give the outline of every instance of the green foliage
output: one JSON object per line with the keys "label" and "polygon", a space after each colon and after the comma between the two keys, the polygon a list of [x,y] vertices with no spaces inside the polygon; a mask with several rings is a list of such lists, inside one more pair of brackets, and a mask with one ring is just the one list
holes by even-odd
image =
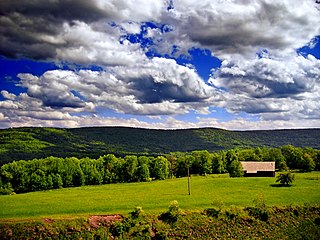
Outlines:
{"label": "green foliage", "polygon": [[212,218],[205,215],[200,212],[195,212],[187,213],[182,216],[173,224],[168,224],[158,219],[153,215],[145,216],[138,218],[127,217],[120,221],[116,221],[105,224],[102,224],[98,227],[93,227],[87,219],[82,218],[70,220],[63,220],[53,219],[51,222],[29,221],[21,223],[17,222],[0,223],[0,238],[13,240],[18,239],[236,239],[307,239],[319,239],[320,233],[319,225],[317,225],[316,220],[320,213],[319,206],[313,206],[307,207],[299,206],[295,209],[298,215],[291,215],[291,207],[278,208],[280,207],[273,207],[269,209],[270,214],[268,222],[253,218],[248,218],[241,210],[233,209],[226,209],[226,213],[233,211],[237,217],[230,219],[226,217],[220,218]]}
{"label": "green foliage", "polygon": [[30,178],[30,190],[33,191],[37,191],[41,190],[46,189],[46,176],[44,172],[42,170],[38,169],[36,172],[32,173],[31,177]]}
{"label": "green foliage", "polygon": [[0,195],[8,195],[12,194],[13,190],[12,192],[12,187],[10,190],[10,187],[3,187],[5,188],[0,188]]}
{"label": "green foliage", "polygon": [[103,162],[105,175],[104,176],[104,183],[114,183],[119,181],[119,173],[121,170],[121,161],[112,154],[108,154],[108,155],[101,156],[98,160],[101,160],[99,161]]}
{"label": "green foliage", "polygon": [[243,168],[241,164],[238,160],[235,160],[231,162],[229,166],[229,170],[228,170],[230,177],[242,177],[244,173],[243,170]]}
{"label": "green foliage", "polygon": [[110,234],[111,232],[112,236],[117,237],[119,237],[123,235],[125,231],[124,226],[125,225],[121,222],[115,221],[117,222],[112,223],[110,229]]}
{"label": "green foliage", "polygon": [[73,187],[87,185],[96,185],[107,183],[140,182],[149,181],[153,179],[160,180],[177,177],[186,177],[188,171],[193,175],[205,175],[213,173],[218,174],[228,172],[231,177],[241,177],[243,174],[242,166],[239,160],[271,161],[275,161],[277,169],[281,171],[295,167],[304,172],[308,172],[319,168],[320,155],[318,150],[311,148],[296,148],[291,145],[288,145],[281,148],[273,148],[235,149],[210,153],[208,150],[199,150],[188,153],[174,152],[164,156],[143,156],[129,155],[122,157],[117,157],[113,154],[109,154],[101,156],[97,159],[92,159],[88,157],[80,159],[74,157],[62,158],[50,156],[50,157],[25,161],[23,160],[2,165],[0,169],[0,188],[9,190],[4,192],[11,192],[22,193],[32,191],[36,191],[66,187]]}
{"label": "green foliage", "polygon": [[141,207],[136,207],[133,211],[129,213],[129,217],[125,218],[122,222],[115,222],[115,223],[111,225],[111,232],[114,237],[119,237],[122,239],[132,238],[135,239],[151,239],[151,225],[147,220],[145,217],[144,212]]}
{"label": "green foliage", "polygon": [[6,183],[4,183],[1,179],[0,177],[0,195],[9,195],[13,193],[13,189],[11,184],[10,182]]}
{"label": "green foliage", "polygon": [[85,185],[98,185],[102,183],[103,182],[104,170],[103,162],[99,160],[95,160],[87,158],[80,160],[80,168],[77,169],[77,175],[76,173],[77,178],[74,184],[80,186]]}
{"label": "green foliage", "polygon": [[224,159],[225,157],[224,152],[219,152],[221,153],[213,153],[212,156],[212,173],[216,173],[219,174],[226,172],[225,160]]}
{"label": "green foliage", "polygon": [[253,207],[248,207],[244,209],[249,213],[250,217],[251,216],[257,219],[259,219],[263,221],[268,221],[269,217],[268,209],[267,208],[264,197],[262,194],[259,194],[255,200],[253,202],[255,206]]}
{"label": "green foliage", "polygon": [[305,171],[310,172],[314,170],[316,166],[315,161],[314,163],[313,157],[309,154],[308,153],[304,153],[303,158],[301,165],[301,169],[303,169]]}
{"label": "green foliage", "polygon": [[224,212],[223,212],[226,218],[230,220],[235,220],[242,217],[244,214],[244,213],[241,208],[240,208],[236,206],[232,205],[231,207],[230,205],[230,208],[224,210]]}
{"label": "green foliage", "polygon": [[137,181],[146,182],[144,181],[149,181],[150,177],[150,173],[149,168],[147,164],[144,163],[138,167],[137,172],[137,173],[136,177]]}
{"label": "green foliage", "polygon": [[280,182],[281,185],[289,186],[294,180],[295,179],[295,175],[290,172],[286,172],[288,173],[280,173],[278,177],[277,178],[276,182]]}
{"label": "green foliage", "polygon": [[181,210],[180,210],[178,201],[174,200],[175,201],[170,202],[169,208],[168,211],[167,211],[163,213],[159,216],[159,219],[165,222],[173,224],[178,221],[178,220],[181,215]]}
{"label": "green foliage", "polygon": [[52,189],[53,187],[53,180],[51,175],[50,175],[46,177],[46,188],[48,189]]}
{"label": "green foliage", "polygon": [[194,156],[193,166],[192,164],[192,169],[194,169],[194,171],[201,175],[205,175],[211,173],[212,173],[212,159],[210,153],[206,150],[202,150],[204,151],[193,151],[192,154],[193,158]]}
{"label": "green foliage", "polygon": [[283,147],[282,146],[281,150],[285,158],[287,165],[292,169],[300,169],[303,171],[312,171],[316,168],[316,164],[315,161],[317,161],[317,157],[316,152],[318,151],[308,148],[304,149],[300,148],[296,148],[291,145],[288,145]]}
{"label": "green foliage", "polygon": [[60,174],[52,174],[51,177],[52,175],[53,188],[58,189],[63,187],[63,182],[61,177]]}
{"label": "green foliage", "polygon": [[169,165],[168,161],[165,157],[161,156],[158,157],[154,159],[153,158],[152,166],[151,177],[157,180],[163,180],[167,178],[168,178],[169,174]]}
{"label": "green foliage", "polygon": [[130,212],[131,219],[132,218],[136,219],[142,216],[144,212],[142,208],[143,207],[137,207],[133,210],[135,211]]}
{"label": "green foliage", "polygon": [[137,181],[138,162],[137,156],[130,155],[132,156],[127,156],[124,158],[123,173],[123,177],[125,182],[133,182]]}
{"label": "green foliage", "polygon": [[[43,128],[22,128],[4,129],[0,130],[0,159],[1,163],[5,163],[23,159],[26,160],[51,156],[59,157],[96,158],[107,153],[112,153],[118,156],[131,155],[133,154],[155,156],[176,151],[185,152],[190,152],[196,149],[204,149],[211,151],[226,150],[236,148],[254,148],[259,147],[262,149],[248,150],[242,157],[248,160],[257,160],[263,158],[263,146],[276,147],[280,147],[290,143],[297,147],[312,147],[320,150],[320,145],[318,138],[320,129],[288,130],[264,131],[245,131],[241,132],[207,128],[199,129],[171,130],[172,131],[162,130],[142,129],[118,127],[93,127],[91,128],[67,129]],[[313,161],[316,155],[312,155]],[[293,164],[290,168],[295,168]]]}
{"label": "green foliage", "polygon": [[[187,163],[186,156],[184,155],[182,155],[177,158],[177,164],[175,174],[176,177],[183,177],[187,176],[187,169],[188,165]],[[190,158],[193,158],[191,155]]]}
{"label": "green foliage", "polygon": [[209,208],[205,209],[205,214],[208,216],[214,217],[218,217],[221,213],[223,208],[223,201],[219,200],[212,202],[213,207],[211,208]]}
{"label": "green foliage", "polygon": [[169,174],[170,178],[173,178],[174,174],[177,170],[178,163],[177,162],[177,158],[176,154],[172,153],[171,153],[166,156],[166,157],[168,161],[169,165],[168,164],[169,168]]}

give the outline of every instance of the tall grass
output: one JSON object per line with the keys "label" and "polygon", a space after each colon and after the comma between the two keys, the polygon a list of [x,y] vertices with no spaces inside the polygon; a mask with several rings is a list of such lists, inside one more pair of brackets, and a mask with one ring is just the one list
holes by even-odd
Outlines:
{"label": "tall grass", "polygon": [[141,206],[146,212],[155,213],[159,213],[168,209],[168,204],[173,200],[177,200],[181,208],[189,211],[200,210],[209,207],[215,202],[222,202],[225,206],[229,206],[233,205],[241,207],[249,206],[253,205],[253,201],[258,195],[263,195],[265,203],[270,206],[277,205],[301,204],[310,203],[320,203],[320,187],[319,183],[320,175],[319,171],[310,173],[296,173],[296,179],[291,187],[276,187],[275,182],[276,178],[229,178],[228,175],[209,175],[204,177],[196,176],[192,176],[191,181],[191,196],[188,195],[187,182],[187,178],[171,179],[160,181],[137,183],[113,184],[97,186],[87,186],[81,187],[13,195],[7,196],[0,196],[0,220],[6,220],[36,219],[48,217],[63,218],[72,217],[81,215],[85,216],[95,214],[110,214],[115,213],[126,214],[137,206]]}

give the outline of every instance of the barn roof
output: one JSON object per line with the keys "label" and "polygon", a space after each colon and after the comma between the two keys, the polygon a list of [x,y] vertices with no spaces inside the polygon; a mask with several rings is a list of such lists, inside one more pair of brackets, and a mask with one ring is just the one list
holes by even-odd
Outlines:
{"label": "barn roof", "polygon": [[248,173],[257,173],[259,171],[275,171],[275,162],[239,162],[242,164],[243,170],[247,172]]}

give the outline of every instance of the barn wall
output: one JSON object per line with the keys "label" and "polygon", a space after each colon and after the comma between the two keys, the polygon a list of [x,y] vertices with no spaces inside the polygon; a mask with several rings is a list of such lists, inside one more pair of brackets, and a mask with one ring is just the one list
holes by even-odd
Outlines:
{"label": "barn wall", "polygon": [[245,170],[244,175],[244,177],[275,177],[275,172],[273,171],[259,171],[256,173],[247,173]]}

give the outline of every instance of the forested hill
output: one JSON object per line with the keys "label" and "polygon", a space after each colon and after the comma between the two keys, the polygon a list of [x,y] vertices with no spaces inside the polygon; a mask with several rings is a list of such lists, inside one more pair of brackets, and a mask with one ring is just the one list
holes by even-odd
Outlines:
{"label": "forested hill", "polygon": [[86,128],[67,129],[55,128],[20,128],[4,129],[0,130],[0,164],[15,160],[41,158],[49,156],[66,157],[74,156],[80,158],[87,157],[95,158],[108,153],[114,153],[115,155],[136,154],[149,154],[154,155],[177,151],[185,152],[195,150],[207,150],[211,151],[239,147],[277,147],[289,144],[299,147],[309,147],[320,149],[320,129],[282,130],[256,131],[230,131],[219,129],[209,128],[177,130],[157,130],[133,128],[121,127],[90,127]]}

